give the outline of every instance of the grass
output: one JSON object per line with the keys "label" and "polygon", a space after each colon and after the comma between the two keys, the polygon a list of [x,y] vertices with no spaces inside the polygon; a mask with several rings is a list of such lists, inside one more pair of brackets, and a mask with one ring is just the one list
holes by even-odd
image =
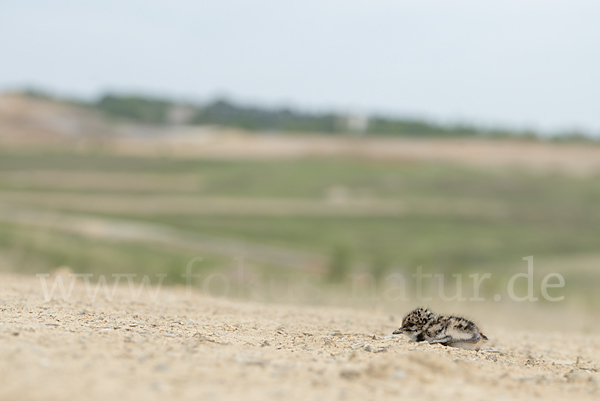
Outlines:
{"label": "grass", "polygon": [[[212,236],[319,253],[330,262],[330,278],[336,282],[352,266],[372,270],[379,277],[389,268],[409,269],[419,266],[430,272],[504,271],[505,266],[518,264],[524,256],[532,255],[550,260],[597,252],[600,235],[600,184],[596,177],[577,177],[512,170],[484,170],[448,164],[383,162],[347,158],[280,161],[218,161],[120,156],[99,153],[19,152],[0,149],[0,201],[14,207],[32,207],[54,211],[85,213],[96,216],[140,220]],[[135,270],[147,274],[164,271],[173,272],[172,277],[179,276],[187,261],[197,255],[193,251],[152,244],[94,240],[51,230],[2,223],[0,227],[0,252],[16,270],[25,272],[46,271],[66,264],[81,272],[111,273]],[[176,206],[169,207],[168,199],[180,195],[191,196],[191,202],[209,199],[264,200],[316,200],[331,205],[373,200],[404,202],[408,207],[403,213],[383,215],[303,215],[292,212],[282,215],[256,212],[248,216],[238,210],[216,214],[178,210]],[[135,196],[147,200],[159,194],[167,203],[154,213],[127,213],[127,209],[97,210],[81,200],[75,208],[43,202],[52,193],[79,196],[107,196],[118,205],[131,204],[135,210]],[[222,255],[201,255],[206,258],[203,267],[211,271],[224,270],[233,263]],[[467,205],[461,213],[434,206],[454,203]],[[578,273],[572,282],[586,282],[585,277],[597,277],[596,269],[586,273]],[[276,266],[256,266],[274,277],[283,274]],[[51,172],[57,183],[34,178],[40,171]],[[476,207],[490,204],[501,212],[489,214]],[[19,203],[7,201],[2,195],[19,192]],[[69,180],[75,174],[81,185]],[[170,178],[181,185],[169,185]]]}
{"label": "grass", "polygon": [[[198,255],[185,249],[152,246],[148,244],[99,240],[39,228],[33,229],[11,224],[0,224],[0,252],[19,272],[35,274],[52,271],[58,267],[67,266],[79,273],[103,274],[109,277],[113,274],[138,274],[141,281],[141,275],[148,274],[153,281],[157,274],[166,274],[165,283],[180,283],[184,281],[181,276],[185,271],[186,263]],[[222,257],[207,255],[201,263],[195,266],[194,273],[210,273],[224,266],[227,261]]]}

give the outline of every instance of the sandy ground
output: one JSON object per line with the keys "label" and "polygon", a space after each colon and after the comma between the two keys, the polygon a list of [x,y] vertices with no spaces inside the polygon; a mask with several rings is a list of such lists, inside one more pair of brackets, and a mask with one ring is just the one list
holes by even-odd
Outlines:
{"label": "sandy ground", "polygon": [[566,399],[599,399],[600,337],[578,333],[510,330],[479,324],[491,341],[479,352],[411,342],[401,336],[390,336],[404,311],[400,305],[397,317],[379,311],[269,305],[212,298],[180,288],[163,288],[154,302],[147,290],[134,302],[127,286],[119,288],[111,302],[100,295],[90,304],[84,284],[76,284],[69,300],[55,299],[45,302],[40,280],[33,276],[0,275],[0,399],[92,400],[101,399],[192,399],[297,400],[408,399]]}
{"label": "sandy ground", "polygon": [[400,137],[393,138],[377,137],[358,137],[314,135],[247,134],[239,131],[211,128],[188,128],[181,135],[175,127],[159,136],[148,138],[132,137],[115,139],[106,143],[106,149],[118,154],[156,157],[157,156],[227,159],[288,159],[310,157],[355,157],[373,160],[395,161],[404,163],[425,162],[449,162],[473,167],[496,168],[520,168],[543,173],[563,173],[577,176],[594,175],[600,173],[600,147],[586,143],[559,144],[547,142],[515,140],[487,140],[483,138],[458,138],[444,139]]}

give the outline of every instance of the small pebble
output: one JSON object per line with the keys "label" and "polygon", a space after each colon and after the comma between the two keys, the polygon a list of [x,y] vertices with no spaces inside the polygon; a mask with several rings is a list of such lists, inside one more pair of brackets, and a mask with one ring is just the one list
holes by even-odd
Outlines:
{"label": "small pebble", "polygon": [[586,375],[584,375],[580,372],[574,369],[564,375],[564,376],[570,384],[571,383],[577,383],[584,382],[586,379]]}
{"label": "small pebble", "polygon": [[405,371],[401,370],[397,370],[395,371],[394,372],[394,377],[398,379],[402,379],[406,377],[406,375]]}
{"label": "small pebble", "polygon": [[166,371],[170,370],[170,366],[169,365],[164,363],[157,364],[154,368],[155,371]]}

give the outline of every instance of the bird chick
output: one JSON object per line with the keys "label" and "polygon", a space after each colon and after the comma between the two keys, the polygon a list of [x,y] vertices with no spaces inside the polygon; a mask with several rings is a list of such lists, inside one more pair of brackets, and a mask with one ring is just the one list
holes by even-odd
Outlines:
{"label": "bird chick", "polygon": [[424,308],[417,308],[405,316],[402,322],[402,326],[392,334],[404,334],[411,340],[416,342],[427,341],[431,344],[439,343],[443,345],[475,350],[479,350],[483,342],[488,339],[473,322],[462,317],[452,316],[439,316]]}

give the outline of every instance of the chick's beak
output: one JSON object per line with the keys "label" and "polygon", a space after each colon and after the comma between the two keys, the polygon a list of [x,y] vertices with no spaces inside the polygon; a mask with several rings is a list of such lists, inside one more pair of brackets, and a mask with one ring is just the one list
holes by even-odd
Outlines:
{"label": "chick's beak", "polygon": [[399,328],[392,333],[392,334],[396,335],[394,334],[402,334],[403,332],[402,327]]}

